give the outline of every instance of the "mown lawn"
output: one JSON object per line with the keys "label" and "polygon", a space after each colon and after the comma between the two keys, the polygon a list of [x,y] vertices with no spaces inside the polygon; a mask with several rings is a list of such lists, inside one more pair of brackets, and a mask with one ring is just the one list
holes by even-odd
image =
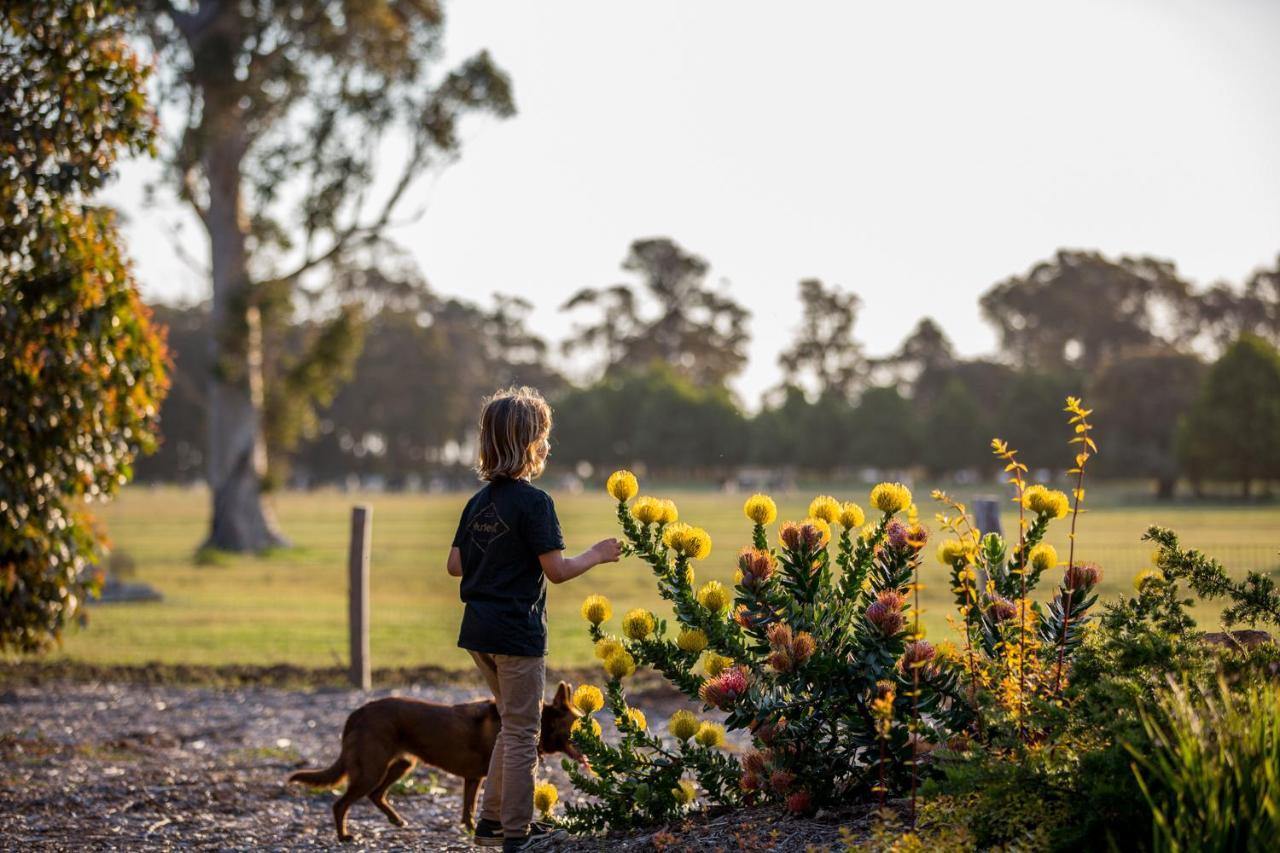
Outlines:
{"label": "mown lawn", "polygon": [[[263,558],[233,558],[211,565],[196,565],[193,554],[206,529],[207,494],[200,490],[132,488],[98,512],[117,550],[126,553],[136,567],[132,579],[147,582],[164,593],[163,603],[91,605],[89,627],[68,632],[61,656],[93,663],[269,664],[334,665],[346,660],[346,556],[350,506],[361,501],[374,506],[371,645],[374,666],[424,665],[468,667],[471,661],[454,646],[460,611],[456,581],[445,574],[443,563],[465,496],[313,493],[287,493],[272,499],[282,526],[297,547]],[[1081,517],[1078,555],[1104,565],[1103,597],[1129,589],[1133,575],[1147,564],[1150,549],[1139,539],[1149,523],[1176,528],[1185,543],[1220,557],[1234,572],[1280,565],[1280,507],[1125,505],[1103,490],[1095,510]],[[624,610],[643,605],[667,614],[646,566],[634,559],[602,567],[550,592],[551,663],[567,667],[589,663],[592,651],[577,610],[583,597],[595,591],[609,596],[615,609],[614,627]],[[676,491],[682,519],[706,527],[715,541],[711,557],[697,566],[698,580],[731,581],[735,554],[748,540],[749,527],[740,510],[743,496],[708,492]],[[615,532],[612,502],[602,491],[583,494],[555,493],[568,547],[574,553]],[[949,593],[931,543],[924,573],[925,622],[935,640],[948,632]],[[802,517],[811,494],[778,495],[781,519]],[[1049,537],[1066,559],[1067,525],[1056,521]],[[923,488],[916,493],[930,530],[936,507]],[[866,504],[866,486],[836,494]],[[1016,517],[1005,515],[1005,531],[1016,531]]]}

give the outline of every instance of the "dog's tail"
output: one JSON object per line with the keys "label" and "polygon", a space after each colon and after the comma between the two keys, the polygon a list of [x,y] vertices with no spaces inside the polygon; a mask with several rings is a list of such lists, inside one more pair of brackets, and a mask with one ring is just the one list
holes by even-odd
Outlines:
{"label": "dog's tail", "polygon": [[347,775],[341,755],[330,767],[322,770],[312,769],[296,771],[288,777],[288,782],[298,782],[315,787],[323,787],[335,785]]}

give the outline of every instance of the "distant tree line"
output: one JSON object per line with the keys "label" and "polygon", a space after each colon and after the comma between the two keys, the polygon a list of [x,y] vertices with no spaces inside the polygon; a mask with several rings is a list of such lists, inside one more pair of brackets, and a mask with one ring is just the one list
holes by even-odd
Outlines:
{"label": "distant tree line", "polygon": [[[271,484],[317,485],[378,476],[391,487],[466,479],[478,399],[497,387],[520,382],[541,387],[557,407],[553,454],[559,472],[584,475],[634,464],[667,476],[730,477],[747,468],[808,474],[919,470],[936,477],[988,477],[997,469],[987,445],[998,433],[1032,465],[1058,466],[1065,452],[1060,407],[1067,394],[1085,394],[1105,443],[1095,470],[1108,477],[1149,479],[1163,498],[1184,478],[1197,489],[1212,481],[1236,482],[1244,494],[1280,476],[1280,267],[1259,270],[1238,288],[1222,283],[1197,291],[1166,261],[1067,250],[991,287],[980,299],[982,314],[998,330],[999,350],[988,358],[959,358],[939,324],[925,317],[891,355],[868,357],[855,332],[861,303],[857,295],[814,279],[800,281],[793,342],[778,356],[783,378],[751,416],[727,385],[746,365],[750,317],[726,285],[709,282],[710,264],[667,238],[635,241],[622,265],[632,280],[576,293],[563,307],[577,323],[561,350],[592,372],[574,383],[549,364],[552,345],[528,329],[528,302],[502,295],[487,306],[436,294],[404,263],[342,283],[343,306],[364,305],[360,323],[333,324],[298,307],[269,364],[294,364],[294,374],[268,383],[278,393],[312,401],[304,406],[266,403],[266,432]],[[208,375],[207,307],[156,306],[176,361],[172,391],[162,410],[163,447],[137,466],[140,480],[197,480],[203,475]],[[298,354],[329,351],[343,372],[307,364]],[[360,330],[329,342],[316,340],[335,329]]]}

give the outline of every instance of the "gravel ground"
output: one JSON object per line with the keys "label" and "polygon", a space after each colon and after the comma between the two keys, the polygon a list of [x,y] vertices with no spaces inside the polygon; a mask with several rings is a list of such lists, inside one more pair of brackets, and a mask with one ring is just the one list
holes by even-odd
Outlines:
{"label": "gravel ground", "polygon": [[[222,687],[167,687],[144,684],[64,683],[25,684],[10,682],[0,693],[0,850],[167,850],[279,850],[354,849],[456,851],[476,849],[461,828],[461,780],[423,766],[390,797],[410,825],[394,828],[366,799],[353,807],[348,822],[357,839],[352,846],[337,843],[332,822],[333,793],[284,783],[286,775],[301,766],[326,766],[336,755],[346,714],[370,699],[397,693],[449,704],[487,696],[478,686],[448,684],[361,693],[344,689],[296,690],[262,686]],[[813,821],[795,821],[767,809],[693,820],[627,838],[571,839],[561,834],[548,846],[558,850],[800,850],[833,848],[840,826],[860,823],[857,815],[829,816]],[[678,696],[659,694],[636,698],[654,727],[664,727],[671,713],[685,705]],[[555,783],[564,798],[572,791],[555,755],[544,761],[539,775]]]}

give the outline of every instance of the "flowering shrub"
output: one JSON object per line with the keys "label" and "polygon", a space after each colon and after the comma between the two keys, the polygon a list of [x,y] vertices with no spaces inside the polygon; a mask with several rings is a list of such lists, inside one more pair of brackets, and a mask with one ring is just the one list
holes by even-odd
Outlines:
{"label": "flowering shrub", "polygon": [[[1073,545],[1047,608],[1031,600],[1036,586],[1062,566],[1056,551],[1042,541],[1051,522],[1070,516],[1073,534],[1082,499],[1084,467],[1095,450],[1087,410],[1073,397],[1066,401],[1076,452],[1072,495],[1026,483],[1015,451],[997,439],[992,448],[1005,463],[1021,514],[1017,542],[978,533],[969,525],[964,506],[937,492],[933,495],[950,509],[938,521],[953,535],[936,549],[955,593],[959,642],[927,642],[919,624],[920,573],[929,537],[906,485],[881,482],[870,491],[869,504],[878,514],[868,523],[863,507],[824,494],[813,499],[804,518],[769,529],[777,520],[777,505],[766,494],[749,497],[742,510],[751,525],[750,544],[738,551],[733,589],[715,581],[696,584],[695,564],[711,555],[712,543],[707,531],[681,521],[674,503],[638,494],[641,485],[630,471],[615,472],[607,485],[626,541],[625,552],[647,562],[675,616],[674,628],[644,609],[626,612],[619,637],[604,633],[612,608],[601,596],[590,596],[582,609],[608,679],[606,699],[622,737],[618,747],[603,744],[596,729],[581,726],[574,738],[590,757],[594,776],[571,769],[575,785],[598,801],[566,808],[567,820],[583,828],[651,823],[680,814],[694,797],[679,782],[692,774],[711,803],[775,801],[800,814],[857,793],[912,794],[928,768],[919,758],[938,746],[991,742],[1006,735],[1028,743],[1036,734],[1035,709],[1060,705],[1095,597],[1100,568],[1076,562]],[[749,731],[754,747],[736,763],[717,751],[725,732],[682,713],[672,719],[673,749],[635,723],[621,684],[639,665],[654,668],[689,698],[724,714],[725,728]]]}

